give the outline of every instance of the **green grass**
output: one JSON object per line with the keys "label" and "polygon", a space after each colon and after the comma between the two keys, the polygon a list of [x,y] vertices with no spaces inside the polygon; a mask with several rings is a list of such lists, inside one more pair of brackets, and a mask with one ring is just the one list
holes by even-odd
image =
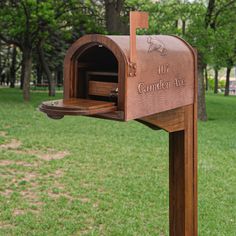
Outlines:
{"label": "green grass", "polygon": [[[0,235],[115,235],[168,235],[168,134],[163,131],[154,131],[136,122],[130,122],[124,123],[84,117],[68,117],[57,121],[49,119],[36,109],[42,100],[48,100],[47,94],[34,92],[30,104],[23,104],[20,91],[16,89],[0,89],[0,135],[0,145],[9,142],[13,139],[21,141],[21,146],[15,149],[0,148]],[[209,121],[205,123],[199,122],[199,235],[206,236],[234,236],[236,231],[236,169],[235,165],[236,149],[236,97],[226,97],[207,94],[207,105]],[[55,160],[43,160],[36,153],[67,151],[68,155],[61,159]]]}

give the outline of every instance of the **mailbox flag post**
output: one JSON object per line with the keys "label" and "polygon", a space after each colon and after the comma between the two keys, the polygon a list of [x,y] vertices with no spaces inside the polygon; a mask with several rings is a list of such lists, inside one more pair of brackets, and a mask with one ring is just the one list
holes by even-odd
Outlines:
{"label": "mailbox flag post", "polygon": [[136,44],[136,29],[140,28],[144,28],[147,29],[148,27],[148,17],[149,19],[148,13],[144,12],[137,12],[131,11],[130,14],[130,62],[135,64],[137,63]]}

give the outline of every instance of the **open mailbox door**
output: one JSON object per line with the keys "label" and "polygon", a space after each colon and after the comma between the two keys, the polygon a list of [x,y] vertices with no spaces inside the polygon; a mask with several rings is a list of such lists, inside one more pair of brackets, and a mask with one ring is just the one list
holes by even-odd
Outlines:
{"label": "open mailbox door", "polygon": [[99,101],[95,100],[83,99],[70,98],[72,99],[67,99],[51,101],[43,102],[40,107],[41,111],[46,113],[49,117],[56,119],[60,119],[64,117],[64,115],[94,115],[102,113],[106,113],[111,112],[116,110],[117,108],[114,103],[110,102]]}

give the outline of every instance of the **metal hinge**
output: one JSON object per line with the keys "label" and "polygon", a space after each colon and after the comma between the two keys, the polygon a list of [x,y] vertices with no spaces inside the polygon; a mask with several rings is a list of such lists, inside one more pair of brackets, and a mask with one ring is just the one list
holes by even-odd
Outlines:
{"label": "metal hinge", "polygon": [[137,73],[137,64],[132,62],[129,62],[128,67],[128,76],[131,77],[136,77]]}

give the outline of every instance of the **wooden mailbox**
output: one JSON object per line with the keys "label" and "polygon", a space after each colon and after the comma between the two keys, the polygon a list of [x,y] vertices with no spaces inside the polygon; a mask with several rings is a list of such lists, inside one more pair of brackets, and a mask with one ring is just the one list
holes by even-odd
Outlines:
{"label": "wooden mailbox", "polygon": [[40,105],[40,110],[46,113],[49,117],[57,119],[61,118],[65,115],[83,115],[123,121],[136,120],[154,128],[162,128],[170,133],[170,235],[181,236],[197,236],[197,127],[197,102],[196,53],[190,45],[179,37],[162,35],[148,35],[136,36],[136,28],[148,28],[148,14],[139,12],[130,12],[130,36],[119,36],[87,35],[80,38],[69,48],[64,61],[64,99],[60,100],[44,102]]}

